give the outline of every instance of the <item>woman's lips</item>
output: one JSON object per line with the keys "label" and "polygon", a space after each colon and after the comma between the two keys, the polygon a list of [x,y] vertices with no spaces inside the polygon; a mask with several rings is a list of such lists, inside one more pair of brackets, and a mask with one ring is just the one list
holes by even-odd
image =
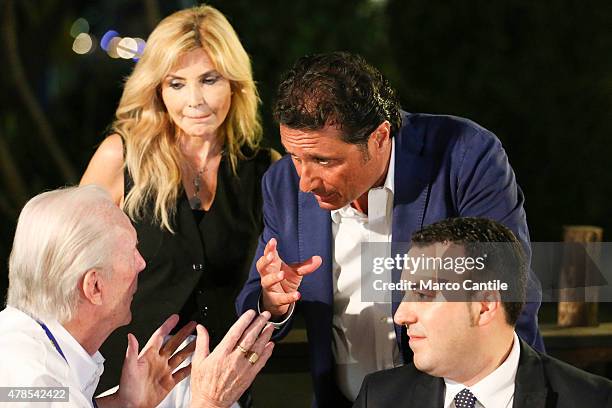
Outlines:
{"label": "woman's lips", "polygon": [[204,120],[210,117],[211,116],[209,113],[208,115],[194,116],[189,116],[185,115],[184,117],[188,119],[197,121],[202,120]]}

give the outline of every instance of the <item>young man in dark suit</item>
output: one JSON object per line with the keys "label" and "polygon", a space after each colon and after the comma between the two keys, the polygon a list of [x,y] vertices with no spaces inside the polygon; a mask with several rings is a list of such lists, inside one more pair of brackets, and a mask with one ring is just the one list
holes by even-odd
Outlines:
{"label": "young man in dark suit", "polygon": [[515,334],[515,324],[524,301],[528,267],[521,246],[511,231],[497,222],[481,218],[453,218],[433,224],[414,234],[408,258],[438,259],[442,262],[421,263],[417,270],[404,269],[402,280],[414,282],[413,290],[408,290],[394,317],[396,324],[406,326],[410,345],[414,355],[412,364],[371,374],[365,377],[354,408],[376,407],[463,408],[495,408],[526,407],[530,408],[612,407],[612,381],[590,374],[536,351]]}

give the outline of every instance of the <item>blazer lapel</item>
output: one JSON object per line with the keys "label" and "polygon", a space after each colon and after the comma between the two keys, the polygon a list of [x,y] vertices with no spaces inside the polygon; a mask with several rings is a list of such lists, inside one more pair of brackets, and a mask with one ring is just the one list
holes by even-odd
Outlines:
{"label": "blazer lapel", "polygon": [[304,283],[312,283],[315,287],[311,296],[324,303],[331,305],[333,300],[332,283],[331,219],[330,212],[320,208],[314,196],[310,193],[299,192],[298,235],[298,252],[299,260],[303,261],[315,255],[321,256],[323,262],[319,269],[312,274],[304,277]]}
{"label": "blazer lapel", "polygon": [[[420,156],[408,153],[403,155],[396,155],[395,189],[392,228],[392,256],[406,254],[412,234],[422,228],[429,194],[429,169],[431,169],[431,163]],[[401,270],[394,270],[393,281],[398,282],[401,276]],[[396,160],[402,156],[405,161],[402,165]]]}
{"label": "blazer lapel", "polygon": [[[394,198],[392,228],[392,255],[405,253],[408,249],[407,245],[413,233],[422,228],[427,205],[431,180],[431,172],[433,168],[434,160],[424,155],[424,147],[425,129],[417,129],[411,126],[409,116],[404,117],[404,124],[396,139],[395,150]],[[395,282],[399,281],[401,274],[401,270],[395,270],[393,277]]]}
{"label": "blazer lapel", "polygon": [[410,403],[405,406],[417,406],[420,408],[444,408],[444,390],[445,392],[444,381],[442,378],[434,377],[423,373],[415,380],[414,391]]}
{"label": "blazer lapel", "polygon": [[526,407],[533,408],[545,408],[549,398],[555,398],[554,394],[550,392],[547,383],[541,360],[535,351],[534,351],[522,340],[520,340],[521,349],[519,363],[515,381],[515,386],[513,408],[522,408]]}
{"label": "blazer lapel", "polygon": [[[413,127],[410,121],[410,114],[405,114],[400,133],[396,136],[395,147],[394,202],[393,211],[391,256],[402,255],[408,251],[410,239],[413,233],[422,228],[426,211],[431,182],[431,174],[435,160],[424,155],[426,129]],[[405,330],[400,326],[395,325],[397,339],[405,362],[411,361],[411,354],[406,342]],[[394,315],[401,301],[402,294],[394,291],[392,302],[392,315]],[[394,282],[400,282],[402,270],[394,269],[391,276]]]}
{"label": "blazer lapel", "polygon": [[394,204],[392,230],[393,242],[408,242],[413,232],[422,227],[431,180],[431,172],[433,168],[434,160],[425,155],[425,139],[426,129],[422,127],[418,128],[412,126],[409,114],[404,117],[404,122],[400,132],[396,137],[395,145]]}

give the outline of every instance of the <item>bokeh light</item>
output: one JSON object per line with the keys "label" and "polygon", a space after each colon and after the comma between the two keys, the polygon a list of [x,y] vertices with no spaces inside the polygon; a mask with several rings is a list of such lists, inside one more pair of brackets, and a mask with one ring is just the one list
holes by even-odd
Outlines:
{"label": "bokeh light", "polygon": [[119,35],[117,31],[113,30],[108,30],[102,37],[100,41],[100,45],[101,47],[104,51],[108,51],[108,48],[110,43],[112,39],[119,37]]}
{"label": "bokeh light", "polygon": [[108,42],[107,49],[106,48],[107,53],[111,58],[115,59],[119,58],[119,55],[117,51],[118,45],[122,38],[117,36],[115,37],[114,37]]}
{"label": "bokeh light", "polygon": [[90,28],[87,20],[83,18],[78,18],[78,19],[74,21],[70,29],[70,35],[74,38],[76,38],[79,34],[84,33],[88,33]]}
{"label": "bokeh light", "polygon": [[93,42],[92,38],[89,34],[85,33],[81,33],[76,36],[72,48],[75,53],[80,54],[86,54],[92,50]]}
{"label": "bokeh light", "polygon": [[137,54],[138,49],[138,45],[137,41],[133,38],[129,37],[123,37],[119,42],[117,46],[117,54],[122,58],[129,59],[135,57]]}
{"label": "bokeh light", "polygon": [[[121,58],[126,59],[132,59],[136,61],[140,58],[146,45],[146,41],[143,38],[121,37],[116,30],[108,29],[103,35],[99,42],[101,48],[113,59]],[[97,45],[97,41],[95,37],[86,32],[82,32],[77,34],[73,44],[73,51],[79,54],[90,54],[94,52]],[[85,19],[80,19],[74,22],[71,33],[85,29],[89,30],[89,25]]]}
{"label": "bokeh light", "polygon": [[90,50],[86,53],[89,54],[93,54],[97,48],[98,46],[98,41],[97,37],[92,34],[89,34],[90,38],[91,38],[92,44]]}
{"label": "bokeh light", "polygon": [[138,47],[137,48],[137,57],[141,57],[144,52],[144,50],[146,45],[146,41],[144,39],[136,37],[136,38],[133,39],[137,42]]}

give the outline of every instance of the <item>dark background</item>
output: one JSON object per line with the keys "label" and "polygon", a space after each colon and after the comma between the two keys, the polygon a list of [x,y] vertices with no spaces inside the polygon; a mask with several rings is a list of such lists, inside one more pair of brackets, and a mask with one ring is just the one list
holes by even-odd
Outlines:
{"label": "dark background", "polygon": [[[612,4],[609,0],[540,2],[515,0],[450,2],[434,0],[322,0],[268,1],[225,0],[208,2],[223,12],[236,29],[252,60],[261,96],[266,143],[279,148],[278,130],[271,121],[270,109],[279,76],[299,55],[340,49],[359,53],[384,72],[399,92],[405,111],[443,113],[468,117],[496,133],[503,142],[525,195],[529,226],[534,241],[559,241],[563,224],[592,224],[604,227],[604,240],[611,230],[610,201],[612,194],[612,174],[609,163],[612,159]],[[115,29],[120,35],[146,38],[159,19],[176,10],[199,3],[195,1],[132,0],[128,1],[1,0],[0,152],[0,294],[7,285],[7,261],[17,216],[26,200],[41,191],[76,183],[111,121],[121,93],[122,81],[135,65],[133,60],[112,59],[99,47],[90,55],[78,55],[72,51],[71,25],[79,16],[88,20],[91,33],[99,39],[109,29]]]}

